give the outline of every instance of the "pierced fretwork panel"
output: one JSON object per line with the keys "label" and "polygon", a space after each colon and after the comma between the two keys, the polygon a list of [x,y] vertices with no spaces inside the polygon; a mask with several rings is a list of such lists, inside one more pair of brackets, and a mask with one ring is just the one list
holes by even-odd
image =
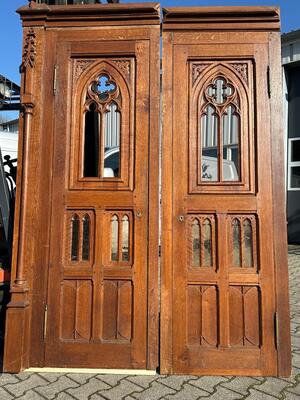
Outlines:
{"label": "pierced fretwork panel", "polygon": [[71,279],[69,280],[64,280],[61,286],[62,305],[61,324],[61,338],[68,340],[82,340],[87,341],[91,339],[92,313],[93,287],[91,280],[76,280]]}
{"label": "pierced fretwork panel", "polygon": [[103,317],[102,324],[102,339],[106,341],[130,341],[132,334],[132,314],[133,290],[131,281],[119,280],[105,280],[104,283]]}
{"label": "pierced fretwork panel", "polygon": [[219,303],[218,296],[217,287],[212,285],[188,285],[187,295],[188,297],[188,306],[187,315],[189,316],[188,321],[188,343],[191,345],[199,345],[209,347],[217,347],[218,343],[218,314]]}
{"label": "pierced fretwork panel", "polygon": [[231,257],[229,257],[231,263],[230,266],[236,268],[257,268],[257,224],[256,219],[254,215],[231,215],[230,218],[230,232],[229,236],[230,250]]}
{"label": "pierced fretwork panel", "polygon": [[215,217],[212,215],[190,215],[188,221],[188,246],[189,258],[190,266],[195,267],[211,267],[215,268],[216,264],[216,251],[215,228]]}
{"label": "pierced fretwork panel", "polygon": [[133,218],[132,211],[114,211],[116,210],[109,212],[108,211],[106,220],[109,225],[109,241],[108,260],[107,260],[109,264],[126,265],[132,265],[133,261],[133,251],[132,247],[133,241]]}
{"label": "pierced fretwork panel", "polygon": [[94,211],[88,210],[67,210],[66,217],[65,254],[65,265],[73,265],[82,264],[91,266],[93,264],[94,244]]}
{"label": "pierced fretwork panel", "polygon": [[229,286],[229,314],[230,336],[230,345],[233,347],[258,347],[261,343],[260,333],[261,317],[261,310],[260,289],[256,286]]}

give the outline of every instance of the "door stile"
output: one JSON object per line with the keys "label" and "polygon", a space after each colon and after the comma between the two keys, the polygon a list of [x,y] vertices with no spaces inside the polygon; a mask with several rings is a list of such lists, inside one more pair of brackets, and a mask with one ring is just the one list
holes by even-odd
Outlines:
{"label": "door stile", "polygon": [[149,130],[150,134],[149,139],[149,175],[148,187],[149,209],[148,249],[148,301],[147,340],[148,344],[147,359],[147,368],[153,370],[158,368],[159,364],[158,356],[159,352],[159,259],[158,255],[159,241],[159,210],[160,206],[159,185],[160,153],[160,99],[154,100],[160,91],[160,25],[150,30],[150,55],[151,65],[149,65],[150,72],[149,91],[151,100],[149,105],[150,113]]}
{"label": "door stile", "polygon": [[161,258],[161,303],[160,326],[160,371],[163,375],[172,373],[172,359],[173,345],[172,322],[173,276],[173,244],[172,240],[173,224],[173,186],[172,182],[173,176],[173,153],[171,150],[173,147],[173,105],[172,101],[173,67],[173,57],[172,40],[173,34],[165,31],[162,38],[163,47],[162,70],[162,190],[161,194],[162,224],[161,241],[162,245]]}

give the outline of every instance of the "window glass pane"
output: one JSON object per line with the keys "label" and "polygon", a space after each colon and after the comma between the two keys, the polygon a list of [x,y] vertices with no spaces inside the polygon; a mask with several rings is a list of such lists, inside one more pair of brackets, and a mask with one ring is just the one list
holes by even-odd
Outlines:
{"label": "window glass pane", "polygon": [[252,267],[253,265],[253,247],[252,228],[251,223],[247,218],[244,222],[244,237],[245,255],[245,259],[244,261],[245,267]]}
{"label": "window glass pane", "polygon": [[192,226],[192,242],[193,250],[192,248],[193,254],[193,266],[198,267],[200,266],[200,225],[198,220],[194,220]]}
{"label": "window glass pane", "polygon": [[96,109],[95,103],[93,103],[89,106],[89,110],[85,113],[84,152],[84,177],[98,177],[99,171],[99,133],[100,119],[100,115]]}
{"label": "window glass pane", "polygon": [[78,255],[79,235],[79,219],[78,215],[74,215],[72,218],[71,223],[72,236],[71,243],[71,260],[74,261],[78,261]]}
{"label": "window glass pane", "polygon": [[300,188],[300,166],[295,166],[297,167],[291,167],[291,175],[290,180],[291,184],[291,188]]}
{"label": "window glass pane", "polygon": [[82,260],[85,261],[89,260],[89,256],[90,238],[90,220],[89,215],[85,215],[83,219],[83,231],[82,250]]}
{"label": "window glass pane", "polygon": [[213,107],[209,105],[205,108],[205,113],[201,116],[202,148],[202,157],[201,161],[202,175],[202,181],[218,181],[218,118]]}
{"label": "window glass pane", "polygon": [[225,113],[222,116],[223,147],[223,181],[239,181],[239,116],[235,112],[235,108],[230,104],[226,109]]}
{"label": "window glass pane", "polygon": [[203,227],[204,251],[204,255],[203,266],[212,266],[212,234],[211,223],[207,218],[204,222]]}
{"label": "window glass pane", "polygon": [[115,215],[114,215],[111,220],[111,261],[118,261],[118,240],[119,222],[118,217]]}
{"label": "window glass pane", "polygon": [[105,114],[105,141],[104,168],[103,177],[118,177],[120,168],[120,114],[117,108],[117,104],[113,102],[108,106],[108,110]]}
{"label": "window glass pane", "polygon": [[125,215],[122,219],[122,261],[129,261],[129,220],[127,215]]}
{"label": "window glass pane", "polygon": [[291,155],[291,161],[294,162],[300,162],[300,140],[292,140],[291,143],[292,150]]}
{"label": "window glass pane", "polygon": [[242,266],[241,265],[241,253],[240,251],[241,247],[240,232],[241,234],[240,223],[236,218],[233,222],[233,266],[238,267]]}

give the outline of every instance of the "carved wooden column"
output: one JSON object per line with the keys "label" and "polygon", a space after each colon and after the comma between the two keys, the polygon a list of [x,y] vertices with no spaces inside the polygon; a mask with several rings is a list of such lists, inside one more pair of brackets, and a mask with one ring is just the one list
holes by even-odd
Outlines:
{"label": "carved wooden column", "polygon": [[[12,269],[11,301],[8,305],[6,329],[6,333],[12,330],[17,333],[12,337],[6,334],[6,338],[5,359],[8,353],[10,353],[9,358],[14,361],[6,365],[7,370],[19,370],[25,367],[28,361],[25,358],[26,351],[24,349],[28,336],[29,325],[28,323],[29,315],[28,308],[29,304],[28,271],[26,259],[29,255],[25,253],[25,248],[24,243],[28,240],[27,233],[28,220],[27,209],[28,202],[33,201],[29,192],[33,190],[27,185],[30,166],[29,151],[32,133],[32,129],[34,114],[35,102],[33,94],[34,90],[34,80],[36,57],[36,31],[32,28],[26,28],[24,32],[23,52],[22,63],[20,67],[21,79],[21,108],[19,130],[18,163],[17,191],[16,200],[16,214],[14,230],[14,239]],[[19,339],[19,343],[15,343],[15,338]]]}

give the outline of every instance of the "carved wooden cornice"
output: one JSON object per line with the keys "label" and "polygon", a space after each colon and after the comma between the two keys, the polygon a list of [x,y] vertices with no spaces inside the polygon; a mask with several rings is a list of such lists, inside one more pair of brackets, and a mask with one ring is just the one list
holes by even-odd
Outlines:
{"label": "carved wooden cornice", "polygon": [[17,11],[21,16],[25,27],[27,22],[33,22],[37,25],[54,24],[52,25],[68,26],[72,23],[72,26],[80,25],[88,21],[91,26],[93,24],[98,25],[122,25],[126,20],[127,24],[160,24],[160,7],[159,3],[149,3],[105,4],[92,4],[59,6],[55,5],[51,6],[44,3],[32,3],[32,5],[19,8]]}
{"label": "carved wooden cornice", "polygon": [[210,30],[213,26],[213,30],[229,30],[273,31],[280,31],[280,15],[279,8],[275,7],[176,7],[172,8],[163,8],[163,28],[165,31],[169,29],[174,30],[186,30],[188,25],[190,30]]}

